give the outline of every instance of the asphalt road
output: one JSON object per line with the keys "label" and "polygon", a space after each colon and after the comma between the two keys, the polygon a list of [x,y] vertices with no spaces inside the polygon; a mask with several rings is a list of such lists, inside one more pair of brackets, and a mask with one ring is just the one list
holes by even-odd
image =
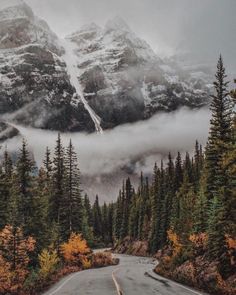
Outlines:
{"label": "asphalt road", "polygon": [[47,292],[43,295],[89,295],[87,294],[96,295],[164,295],[202,295],[203,293],[194,290],[190,288],[171,281],[155,274],[152,271],[156,263],[152,258],[144,258],[125,255],[114,255],[120,259],[119,265],[104,268],[87,270],[70,275],[66,277],[56,284]]}

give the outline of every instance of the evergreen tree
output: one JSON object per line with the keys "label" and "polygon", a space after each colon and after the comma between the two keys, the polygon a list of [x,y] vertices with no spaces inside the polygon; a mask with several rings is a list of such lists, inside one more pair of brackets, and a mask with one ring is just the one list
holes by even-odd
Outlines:
{"label": "evergreen tree", "polygon": [[103,234],[102,229],[102,218],[101,209],[99,205],[99,199],[97,195],[93,206],[93,220],[94,224],[93,225],[94,235],[97,239],[98,238],[102,237]]}
{"label": "evergreen tree", "polygon": [[34,179],[35,167],[34,163],[31,158],[27,146],[26,142],[23,138],[22,146],[19,152],[17,161],[16,165],[16,169],[14,185],[12,192],[15,199],[16,205],[18,209],[17,225],[22,226],[26,235],[28,235],[28,230],[30,227],[31,217],[33,213],[32,203],[33,195]]}
{"label": "evergreen tree", "polygon": [[45,169],[48,184],[49,184],[52,176],[52,167],[51,154],[49,148],[47,147],[46,149],[45,158],[43,162],[44,166],[44,171]]}
{"label": "evergreen tree", "polygon": [[122,194],[120,190],[119,195],[119,196],[117,200],[115,214],[115,219],[114,232],[114,236],[116,240],[119,240],[121,236],[121,231],[122,215]]}
{"label": "evergreen tree", "polygon": [[182,242],[186,243],[188,242],[188,238],[190,234],[193,227],[193,221],[194,223],[192,211],[195,206],[195,197],[194,190],[193,186],[189,180],[189,177],[187,173],[185,173],[183,183],[179,191],[176,196],[176,197],[178,204],[177,209],[175,216],[172,216],[173,224],[172,224],[174,231],[177,235],[181,237]]}
{"label": "evergreen tree", "polygon": [[80,172],[78,166],[78,162],[77,157],[72,144],[71,139],[69,145],[66,151],[64,161],[64,181],[65,191],[61,199],[61,223],[64,236],[68,238],[72,232],[78,233],[82,231],[82,225],[85,212],[84,211],[83,205],[80,188]]}
{"label": "evergreen tree", "polygon": [[154,170],[152,190],[151,197],[151,231],[149,245],[151,253],[155,253],[158,249],[160,244],[160,237],[161,217],[161,210],[162,202],[160,192],[160,182],[161,180],[160,175],[160,171],[158,168],[156,163],[155,162]]}
{"label": "evergreen tree", "polygon": [[138,199],[137,195],[133,195],[133,197],[130,206],[130,212],[129,219],[128,232],[130,237],[134,239],[136,239],[138,236],[138,225],[139,217],[138,212],[139,214],[138,207]]}
{"label": "evergreen tree", "polygon": [[61,137],[59,133],[57,138],[53,161],[52,178],[52,194],[50,202],[50,216],[52,221],[57,223],[59,227],[61,221],[61,217],[62,211],[61,207],[62,205],[62,199],[63,201],[65,191],[64,186],[65,171],[64,170],[64,149],[61,142]]}
{"label": "evergreen tree", "polygon": [[194,221],[193,232],[198,233],[202,233],[206,232],[207,228],[208,212],[208,204],[206,196],[204,192],[204,177],[203,175],[200,184],[200,188],[197,194],[196,202],[194,210]]}
{"label": "evergreen tree", "polygon": [[206,192],[209,199],[213,198],[217,194],[219,189],[225,182],[225,175],[221,164],[222,160],[222,156],[225,147],[224,144],[229,143],[231,139],[231,125],[232,105],[227,90],[228,82],[224,82],[226,77],[225,70],[223,63],[222,57],[220,56],[217,66],[216,80],[214,84],[216,94],[212,96],[211,108],[212,114],[212,118],[210,122],[210,129],[208,141],[206,151],[206,168],[207,172],[206,187]]}
{"label": "evergreen tree", "polygon": [[175,167],[175,192],[176,190],[177,192],[180,187],[183,181],[183,176],[182,161],[180,152],[178,152],[178,154],[176,158]]}
{"label": "evergreen tree", "polygon": [[91,228],[93,225],[93,216],[92,209],[89,198],[88,198],[87,194],[85,194],[84,199],[84,209],[85,207],[86,214],[88,218],[88,224]]}
{"label": "evergreen tree", "polygon": [[102,216],[102,229],[104,240],[107,243],[109,239],[108,232],[108,208],[106,202],[104,202],[104,203],[101,210]]}
{"label": "evergreen tree", "polygon": [[39,170],[39,174],[35,182],[33,191],[31,207],[32,207],[32,212],[30,218],[30,222],[27,226],[27,231],[30,236],[34,237],[37,242],[36,247],[34,254],[32,258],[34,263],[38,262],[37,261],[38,254],[45,248],[49,246],[51,242],[50,229],[51,225],[49,221],[49,203],[48,194],[47,179],[47,175],[46,171],[42,168]]}
{"label": "evergreen tree", "polygon": [[194,169],[193,174],[194,172],[194,177],[195,189],[197,190],[199,188],[199,184],[200,178],[202,167],[202,155],[201,146],[200,148],[199,144],[197,140],[195,145],[194,160],[194,166],[193,164]]}
{"label": "evergreen tree", "polygon": [[208,198],[212,201],[209,203],[210,209],[208,228],[209,239],[208,244],[208,249],[211,257],[216,259],[217,257],[221,259],[221,267],[224,263],[222,257],[223,253],[226,253],[226,243],[225,239],[230,221],[229,215],[230,217],[229,198],[230,200],[229,188],[231,179],[227,175],[225,167],[223,163],[224,155],[228,150],[230,143],[232,143],[232,105],[227,90],[228,82],[224,82],[226,77],[222,59],[221,56],[218,62],[215,86],[216,95],[213,96],[211,107],[212,115],[210,131],[206,152],[206,174],[207,178],[206,187],[206,191]]}
{"label": "evergreen tree", "polygon": [[122,200],[123,204],[122,216],[121,233],[121,238],[123,238],[127,236],[128,234],[128,223],[130,210],[129,209],[130,204],[132,197],[132,187],[130,179],[129,178],[126,180],[125,189],[123,185],[122,198],[124,199]]}
{"label": "evergreen tree", "polygon": [[174,175],[174,165],[173,163],[171,154],[169,153],[167,166],[165,174],[165,184],[164,193],[165,197],[164,197],[162,206],[163,206],[161,219],[162,217],[161,232],[161,237],[162,245],[166,243],[167,237],[167,232],[170,227],[171,222],[171,218],[175,201],[175,196]]}
{"label": "evergreen tree", "polygon": [[81,227],[81,231],[83,236],[86,240],[89,246],[92,247],[94,244],[94,240],[93,229],[92,225],[89,224],[89,217],[86,209],[84,205],[83,207],[83,214]]}
{"label": "evergreen tree", "polygon": [[225,252],[226,254],[226,245],[224,228],[225,224],[225,209],[224,204],[221,199],[216,196],[215,196],[213,200],[211,200],[211,208],[209,216],[208,227],[208,248],[210,256],[213,259],[220,259]]}
{"label": "evergreen tree", "polygon": [[188,179],[188,180],[190,183],[194,183],[193,170],[193,163],[190,158],[189,153],[187,152],[185,157],[184,166],[184,173]]}
{"label": "evergreen tree", "polygon": [[108,210],[108,242],[112,244],[113,242],[113,230],[114,214],[115,210],[114,209],[114,205],[112,202],[110,205],[109,203]]}
{"label": "evergreen tree", "polygon": [[144,195],[145,188],[144,183],[143,174],[141,171],[140,182],[140,187],[138,191],[138,226],[138,237],[137,235],[138,240],[142,240],[143,234],[144,217],[145,215],[145,197],[144,199],[145,193]]}
{"label": "evergreen tree", "polygon": [[6,224],[10,221],[9,219],[10,201],[11,196],[12,176],[13,170],[11,158],[6,150],[4,153],[4,159],[2,165],[1,167],[0,165],[0,229],[4,228]]}

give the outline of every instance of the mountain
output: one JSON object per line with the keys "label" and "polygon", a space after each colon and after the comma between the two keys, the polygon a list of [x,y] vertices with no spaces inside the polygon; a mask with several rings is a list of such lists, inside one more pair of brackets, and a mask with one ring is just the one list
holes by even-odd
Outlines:
{"label": "mountain", "polygon": [[60,58],[63,52],[58,37],[53,33],[45,22],[37,18],[33,13],[30,7],[22,1],[10,0],[6,0],[5,6],[1,6],[0,17],[0,115],[8,114],[7,119],[16,123],[28,125],[39,128],[54,129],[63,131],[70,130],[93,130],[93,124],[82,103],[79,104],[75,110],[71,103],[74,91],[70,83],[65,64]]}
{"label": "mountain", "polygon": [[207,104],[210,89],[205,76],[194,71],[184,70],[173,62],[160,59],[146,42],[137,37],[123,20],[117,17],[111,20],[102,28],[93,23],[83,27],[78,31],[61,40],[51,30],[46,22],[35,16],[31,8],[21,0],[3,0],[0,5],[0,114],[5,120],[38,128],[66,131],[74,131],[101,132],[105,129],[129,122],[133,122],[145,119],[160,111],[170,112],[182,106],[197,108]]}
{"label": "mountain", "polygon": [[131,122],[147,118],[159,111],[172,111],[182,106],[187,106],[192,108],[204,106],[208,101],[209,88],[205,81],[205,74],[201,80],[200,73],[185,71],[175,64],[162,61],[153,51],[147,43],[136,36],[124,22],[121,18],[117,18],[108,21],[104,28],[100,28],[96,24],[92,24],[85,26],[77,32],[67,37],[67,40],[76,44],[76,52],[78,59],[77,65],[80,70],[80,74],[79,79],[84,90],[84,94],[91,106],[102,119],[102,123],[105,128],[113,127],[122,123]]}

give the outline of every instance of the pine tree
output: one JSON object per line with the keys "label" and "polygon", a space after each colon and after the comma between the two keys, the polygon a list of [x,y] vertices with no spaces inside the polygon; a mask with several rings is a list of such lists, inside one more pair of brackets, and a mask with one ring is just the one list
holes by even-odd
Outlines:
{"label": "pine tree", "polygon": [[196,203],[194,209],[194,221],[193,232],[198,233],[202,233],[206,232],[207,228],[208,213],[209,209],[208,208],[208,204],[206,196],[204,190],[204,175],[203,175],[200,182],[200,186],[199,190],[197,194]]}
{"label": "pine tree", "polygon": [[93,225],[93,216],[92,209],[89,198],[88,198],[87,194],[85,194],[84,199],[84,208],[85,208],[88,219],[88,223],[91,228]]}
{"label": "pine tree", "polygon": [[44,166],[44,169],[46,173],[47,181],[49,184],[52,176],[52,167],[51,154],[49,148],[47,147],[46,149],[45,158],[43,162]]}
{"label": "pine tree", "polygon": [[114,205],[112,202],[110,205],[109,203],[108,210],[108,241],[111,245],[113,242],[113,230],[114,214],[115,210],[114,209]]}
{"label": "pine tree", "polygon": [[194,177],[193,166],[193,162],[191,160],[188,152],[186,152],[186,154],[184,163],[183,167],[184,165],[184,175],[185,173],[187,178],[188,176],[188,180],[190,183],[194,183]]}
{"label": "pine tree", "polygon": [[71,139],[69,145],[66,151],[64,161],[64,181],[65,191],[61,199],[61,219],[60,223],[62,226],[63,234],[65,238],[68,238],[72,232],[78,233],[82,232],[82,224],[85,212],[84,211],[82,199],[81,195],[80,182],[80,172],[78,166],[78,161]]}
{"label": "pine tree", "polygon": [[207,172],[206,191],[209,199],[213,198],[217,194],[219,189],[225,182],[225,175],[221,165],[222,159],[222,155],[224,151],[224,144],[229,143],[231,139],[231,125],[232,105],[230,101],[227,89],[228,83],[224,81],[226,77],[222,57],[220,56],[217,66],[216,80],[214,84],[216,94],[212,96],[211,108],[212,114],[212,118],[210,122],[210,129],[208,141],[206,151],[206,168]]}
{"label": "pine tree", "polygon": [[216,95],[213,96],[211,107],[212,115],[211,124],[206,153],[206,191],[209,200],[213,200],[209,204],[210,212],[209,216],[210,216],[208,227],[209,238],[208,249],[211,257],[214,258],[221,257],[225,251],[225,237],[227,229],[227,224],[226,222],[229,211],[229,197],[228,190],[230,178],[228,178],[223,163],[223,157],[232,141],[232,105],[227,90],[228,82],[224,82],[226,77],[222,59],[221,56],[218,62],[215,86]]}
{"label": "pine tree", "polygon": [[4,153],[4,159],[2,165],[2,167],[0,167],[0,230],[5,227],[5,226],[10,220],[9,221],[9,217],[10,211],[9,213],[10,208],[10,204],[11,200],[10,201],[11,196],[12,176],[13,170],[11,158],[6,150]]}
{"label": "pine tree", "polygon": [[176,190],[177,192],[180,187],[183,181],[183,176],[182,161],[180,152],[178,152],[178,154],[176,158],[175,167],[175,192]]}
{"label": "pine tree", "polygon": [[147,240],[148,240],[149,236],[150,229],[151,223],[151,206],[150,193],[149,180],[147,176],[145,180],[144,195],[144,219],[142,233],[142,239]]}
{"label": "pine tree", "polygon": [[97,195],[93,206],[93,219],[94,225],[93,223],[94,235],[97,238],[101,238],[103,233],[102,230],[102,218],[101,209],[99,205],[99,199]]}
{"label": "pine tree", "polygon": [[225,224],[225,209],[224,204],[221,199],[216,196],[215,196],[213,200],[211,202],[211,208],[209,216],[208,227],[208,237],[209,235],[208,244],[208,248],[210,256],[213,259],[220,259],[222,256],[226,251],[226,243],[224,229],[223,231]]}
{"label": "pine tree", "polygon": [[173,163],[171,154],[169,152],[167,167],[165,173],[165,189],[164,193],[165,197],[164,196],[162,207],[163,205],[161,216],[162,220],[161,231],[161,237],[162,245],[166,243],[167,237],[167,230],[170,228],[173,206],[175,202],[174,198],[175,198],[174,174],[174,165]]}
{"label": "pine tree", "polygon": [[31,158],[27,146],[26,142],[23,138],[22,146],[19,152],[17,161],[16,166],[16,172],[15,174],[13,191],[12,192],[15,198],[16,205],[18,209],[17,224],[23,226],[25,234],[28,235],[28,228],[30,227],[31,217],[33,213],[32,203],[33,195],[34,179],[35,167],[34,163]]}
{"label": "pine tree", "polygon": [[121,236],[121,232],[122,216],[122,194],[120,190],[116,205],[115,214],[115,219],[114,232],[114,236],[116,240],[119,240]]}
{"label": "pine tree", "polygon": [[155,162],[153,177],[153,181],[151,197],[151,230],[150,237],[149,246],[151,253],[155,253],[158,249],[160,244],[160,237],[161,217],[161,209],[162,203],[160,191],[160,183],[161,179],[160,175],[160,171],[158,168],[156,163]]}
{"label": "pine tree", "polygon": [[144,183],[143,174],[141,171],[140,182],[140,186],[138,192],[138,237],[137,235],[138,240],[142,240],[143,234],[143,228],[145,212],[145,197],[144,199],[145,193],[144,195],[145,188]]}
{"label": "pine tree", "polygon": [[48,215],[49,213],[49,200],[48,195],[47,178],[47,174],[42,167],[39,171],[38,176],[36,180],[33,192],[31,207],[32,207],[32,213],[30,218],[30,222],[27,226],[27,232],[37,241],[35,250],[34,255],[32,258],[34,263],[38,262],[37,261],[37,257],[42,250],[50,245],[51,241],[50,230],[51,224],[50,224]]}
{"label": "pine tree", "polygon": [[83,208],[83,214],[81,227],[81,231],[83,236],[86,240],[88,244],[90,247],[94,246],[94,238],[93,229],[92,225],[89,224],[89,218],[88,213],[84,205]]}
{"label": "pine tree", "polygon": [[121,233],[121,237],[122,239],[128,235],[128,226],[129,214],[130,212],[129,207],[132,197],[132,187],[130,179],[128,178],[126,181],[125,188],[123,184],[122,199],[123,207],[122,212],[122,216]]}
{"label": "pine tree", "polygon": [[60,225],[62,211],[61,206],[62,200],[64,197],[65,190],[64,187],[64,180],[65,176],[64,165],[64,149],[61,142],[61,137],[59,133],[57,138],[53,161],[52,178],[52,194],[50,202],[50,216],[52,221],[58,223],[56,224]]}
{"label": "pine tree", "polygon": [[130,212],[129,217],[128,232],[129,236],[134,239],[137,239],[138,235],[138,222],[139,218],[138,213],[138,199],[137,195],[134,194],[130,205]]}
{"label": "pine tree", "polygon": [[193,186],[189,179],[187,172],[185,172],[183,183],[179,191],[176,196],[176,198],[178,201],[178,210],[175,215],[173,219],[173,224],[172,224],[174,232],[179,236],[180,236],[183,243],[187,244],[189,236],[193,227],[193,223],[194,223],[192,211],[195,206],[196,199]]}

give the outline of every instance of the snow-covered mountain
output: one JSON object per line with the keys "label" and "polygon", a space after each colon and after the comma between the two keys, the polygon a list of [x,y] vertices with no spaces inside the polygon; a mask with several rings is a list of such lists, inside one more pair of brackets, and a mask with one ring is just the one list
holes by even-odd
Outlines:
{"label": "snow-covered mountain", "polygon": [[60,130],[64,131],[69,130],[94,130],[93,122],[84,107],[83,103],[79,103],[76,108],[72,104],[72,99],[75,92],[70,82],[65,63],[60,58],[64,51],[57,36],[52,32],[46,23],[35,16],[30,7],[20,0],[8,0],[1,2],[0,21],[0,115],[8,113],[7,120],[11,120],[17,123],[43,128]]}
{"label": "snow-covered mountain", "polygon": [[18,123],[40,128],[68,131],[86,131],[91,132],[96,130],[100,132],[104,129],[113,127],[123,123],[132,122],[148,118],[158,111],[165,111],[169,112],[183,106],[198,108],[208,103],[209,88],[206,76],[196,71],[184,70],[172,62],[161,60],[146,42],[137,37],[123,20],[119,18],[112,19],[102,28],[94,24],[87,25],[69,36],[64,40],[60,40],[44,21],[35,16],[31,8],[21,0],[0,0],[0,113],[5,119]]}
{"label": "snow-covered mountain", "polygon": [[158,111],[171,111],[176,109],[181,106],[200,107],[208,102],[208,95],[209,89],[206,84],[205,75],[201,77],[200,73],[185,71],[175,64],[162,61],[153,51],[149,45],[135,35],[124,21],[119,18],[108,21],[104,28],[99,27],[93,23],[84,27],[67,38],[67,40],[76,44],[76,52],[78,59],[78,67],[81,73],[79,79],[83,85],[84,93],[89,103],[99,116],[102,118],[103,126],[108,127],[123,123],[147,118]]}

